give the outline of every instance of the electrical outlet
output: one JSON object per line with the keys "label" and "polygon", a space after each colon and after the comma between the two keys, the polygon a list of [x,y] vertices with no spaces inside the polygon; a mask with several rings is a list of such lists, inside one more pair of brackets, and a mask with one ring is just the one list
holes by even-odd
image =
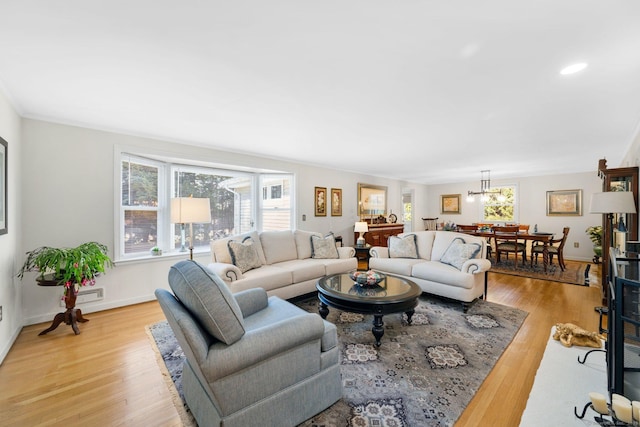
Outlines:
{"label": "electrical outlet", "polygon": [[579,242],[574,242],[574,248],[579,248]]}

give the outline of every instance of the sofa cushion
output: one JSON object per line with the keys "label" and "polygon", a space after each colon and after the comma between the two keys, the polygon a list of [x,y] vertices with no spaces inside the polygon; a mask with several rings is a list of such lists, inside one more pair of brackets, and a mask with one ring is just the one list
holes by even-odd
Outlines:
{"label": "sofa cushion", "polygon": [[243,278],[239,280],[234,281],[229,284],[230,289],[234,293],[248,289],[255,288],[262,288],[268,292],[278,288],[287,286],[293,284],[293,275],[291,271],[277,267],[277,263],[275,266],[269,265],[264,265],[257,269],[250,270],[243,274]]}
{"label": "sofa cushion", "polygon": [[422,259],[400,258],[391,259],[393,258],[371,258],[369,261],[369,267],[375,270],[379,270],[384,272],[406,276],[411,276],[413,267],[415,264],[426,262]]}
{"label": "sofa cushion", "polygon": [[274,267],[280,268],[291,272],[292,276],[292,283],[298,283],[319,278],[325,276],[325,266],[320,262],[309,259],[304,260],[298,260],[284,261],[276,264]]}
{"label": "sofa cushion", "polygon": [[470,289],[474,287],[476,283],[475,278],[476,280],[477,275],[465,273],[450,265],[435,261],[422,261],[424,262],[417,263],[413,266],[411,276],[417,279],[421,279],[445,285],[455,286],[461,288]]}
{"label": "sofa cushion", "polygon": [[335,238],[332,232],[323,237],[315,235],[312,235],[310,239],[311,241],[312,253],[311,257],[315,259],[335,259],[339,258],[338,250],[337,250]]}
{"label": "sofa cushion", "polygon": [[177,263],[171,267],[169,274],[169,284],[175,295],[200,323],[209,334],[228,345],[232,344],[240,339],[245,332],[242,314],[239,306],[224,281],[215,275],[209,273],[205,267],[192,260],[186,260]]}
{"label": "sofa cushion", "polygon": [[260,234],[260,241],[265,255],[266,263],[267,264],[271,265],[278,262],[297,259],[298,256],[293,232],[290,230],[284,230],[282,231],[265,231]]}
{"label": "sofa cushion", "polygon": [[481,245],[477,243],[466,243],[464,239],[460,238],[455,238],[451,243],[440,259],[440,262],[453,266],[460,270],[465,262],[470,259],[475,258],[481,249]]}
{"label": "sofa cushion", "polygon": [[256,245],[255,247],[262,265],[266,264],[265,256],[261,244],[259,234],[255,231],[244,233],[244,234],[229,237],[212,241],[211,245],[212,255],[212,260],[216,262],[232,264],[231,255],[228,246],[228,241],[233,240],[241,242],[247,237],[251,237]]}
{"label": "sofa cushion", "polygon": [[252,269],[261,267],[262,265],[258,253],[256,249],[256,245],[252,238],[248,236],[241,243],[230,239],[228,242],[229,251],[231,255],[232,263],[239,268],[244,273]]}
{"label": "sofa cushion", "polygon": [[304,259],[311,258],[312,254],[311,237],[314,235],[322,237],[321,233],[299,230],[294,230],[294,236],[298,257],[298,259]]}
{"label": "sofa cushion", "polygon": [[358,260],[354,257],[349,258],[331,259],[327,259],[320,261],[324,266],[325,270],[325,275],[329,276],[328,275],[344,273],[353,270],[357,269],[358,264]]}
{"label": "sofa cushion", "polygon": [[408,234],[401,237],[395,236],[389,236],[388,242],[389,254],[390,258],[411,258],[415,259],[418,258],[418,252],[416,242],[416,234]]}

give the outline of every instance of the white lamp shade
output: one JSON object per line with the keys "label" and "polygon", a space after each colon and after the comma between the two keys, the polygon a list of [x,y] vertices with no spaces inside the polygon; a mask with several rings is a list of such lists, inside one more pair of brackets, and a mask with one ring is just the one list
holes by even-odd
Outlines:
{"label": "white lamp shade", "polygon": [[619,192],[614,191],[610,192],[606,192],[594,193],[592,196],[590,206],[590,213],[600,214],[617,213],[636,213],[634,197],[632,192]]}
{"label": "white lamp shade", "polygon": [[355,224],[354,231],[357,232],[367,232],[368,230],[368,226],[367,222],[356,222]]}
{"label": "white lamp shade", "polygon": [[206,223],[211,222],[210,198],[200,198],[183,197],[171,199],[171,223]]}

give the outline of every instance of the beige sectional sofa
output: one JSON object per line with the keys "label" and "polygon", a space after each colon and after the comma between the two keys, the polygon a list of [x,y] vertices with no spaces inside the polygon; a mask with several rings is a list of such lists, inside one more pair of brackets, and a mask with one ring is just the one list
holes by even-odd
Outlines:
{"label": "beige sectional sofa", "polygon": [[[327,275],[347,272],[358,268],[354,249],[350,247],[336,247],[333,235],[325,236],[319,233],[300,230],[252,232],[211,242],[212,261],[207,268],[222,278],[234,293],[253,288],[264,288],[269,296],[274,295],[284,299],[288,299],[315,291],[315,285],[318,279]],[[312,247],[312,237],[315,243]],[[248,254],[247,258],[242,256]]]}
{"label": "beige sectional sofa", "polygon": [[425,292],[461,301],[466,312],[470,304],[485,293],[486,272],[491,269],[491,262],[486,259],[487,242],[482,238],[461,233],[445,231],[419,231],[411,233],[405,233],[389,238],[389,247],[371,247],[370,252],[369,268],[376,270],[401,276],[413,281]]}

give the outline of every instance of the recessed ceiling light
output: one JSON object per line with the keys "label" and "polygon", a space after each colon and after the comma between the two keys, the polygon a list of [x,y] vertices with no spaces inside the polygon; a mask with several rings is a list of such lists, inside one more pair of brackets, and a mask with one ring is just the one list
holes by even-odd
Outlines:
{"label": "recessed ceiling light", "polygon": [[560,71],[560,74],[564,75],[568,75],[576,73],[583,70],[587,67],[588,63],[578,63],[570,65],[564,68]]}

